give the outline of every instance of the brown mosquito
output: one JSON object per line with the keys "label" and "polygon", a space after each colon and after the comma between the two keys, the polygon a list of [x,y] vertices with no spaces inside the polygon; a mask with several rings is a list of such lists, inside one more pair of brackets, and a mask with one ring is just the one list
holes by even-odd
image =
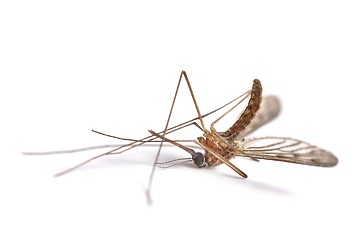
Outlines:
{"label": "brown mosquito", "polygon": [[[182,71],[180,76],[166,124],[165,128],[162,132],[148,131],[152,134],[140,140],[118,137],[92,130],[96,133],[123,140],[130,141],[130,143],[122,145],[104,153],[91,158],[75,166],[57,174],[54,176],[61,176],[93,160],[106,155],[113,154],[118,154],[150,142],[160,142],[160,143],[150,176],[147,191],[148,200],[151,200],[150,194],[152,182],[156,167],[168,167],[176,165],[180,163],[191,161],[200,168],[216,166],[223,163],[228,166],[243,178],[247,178],[246,174],[232,163],[230,161],[233,157],[240,156],[256,160],[263,159],[308,165],[312,166],[331,167],[336,165],[338,160],[332,153],[300,140],[284,137],[262,137],[244,138],[249,134],[273,119],[280,113],[280,103],[277,97],[273,96],[268,96],[262,97],[262,89],[261,82],[256,79],[253,82],[252,89],[248,91],[224,105],[202,116],[197,103],[189,80],[185,71]],[[198,116],[190,120],[172,127],[168,127],[178,92],[180,84],[183,78],[186,82],[194,103]],[[184,150],[190,154],[192,158],[173,160],[163,163],[158,162],[161,150],[165,141]],[[249,98],[248,104],[242,113],[232,126],[224,132],[220,132],[216,130],[215,125],[217,123],[244,101]],[[198,127],[204,134],[196,139],[198,140],[170,140],[166,135],[192,125]],[[235,102],[233,106],[213,122],[210,125],[210,130],[206,129],[203,119],[209,115],[214,113]],[[194,151],[191,147],[183,144],[193,142],[199,148],[204,149],[204,153]],[[52,153],[59,153],[89,150],[89,148],[67,151],[49,152]],[[48,153],[34,153],[37,154],[50,154]],[[195,121],[200,120],[200,125]],[[109,145],[98,147],[110,147]]]}
{"label": "brown mosquito", "polygon": [[[274,96],[267,96],[262,99],[262,87],[260,81],[256,79],[253,82],[252,89],[246,93],[250,98],[247,106],[235,123],[226,132],[218,132],[215,128],[215,124],[241,103],[243,99],[213,122],[210,126],[210,130],[206,129],[203,121],[187,76],[184,70],[182,73],[189,87],[196,109],[198,113],[201,126],[197,125],[203,132],[203,136],[201,136],[192,142],[204,149],[205,153],[202,160],[198,155],[193,162],[199,167],[209,167],[218,165],[224,163],[241,176],[247,178],[245,173],[229,161],[236,156],[240,156],[256,160],[263,159],[308,165],[312,166],[329,167],[335,166],[338,160],[332,153],[300,140],[284,137],[257,137],[245,139],[245,136],[274,118],[280,111],[280,107],[279,100]],[[163,136],[151,130],[148,131],[158,138],[182,148],[194,156],[193,150],[164,136],[166,133],[166,127]]]}
{"label": "brown mosquito", "polygon": [[[261,159],[288,162],[313,166],[328,167],[336,166],[338,159],[331,153],[301,140],[285,137],[256,137],[245,139],[244,137],[255,130],[268,122],[278,115],[280,111],[280,103],[277,97],[273,96],[268,96],[262,97],[262,89],[261,82],[256,79],[253,82],[252,89],[243,94],[241,98],[236,104],[217,119],[210,126],[210,130],[206,129],[189,80],[185,71],[182,71],[173,102],[164,131],[159,133],[149,130],[152,135],[176,146],[184,150],[189,153],[194,164],[200,168],[216,166],[224,163],[242,177],[247,178],[246,174],[232,163],[230,161],[233,157],[240,156],[259,161]],[[166,137],[169,123],[177,93],[182,78],[183,76],[187,84],[195,106],[200,124],[192,123],[203,131],[203,135],[192,141],[194,143],[203,149],[205,153],[196,152],[191,148],[182,144],[177,140],[172,140]],[[248,105],[233,125],[229,129],[224,132],[220,132],[215,129],[215,124],[236,108],[242,102],[249,96]],[[148,199],[150,199],[150,193],[155,167],[163,165],[158,162],[163,142],[161,142],[158,151],[149,180],[149,185],[147,189]],[[169,167],[175,165],[173,160],[164,163],[170,163]]]}

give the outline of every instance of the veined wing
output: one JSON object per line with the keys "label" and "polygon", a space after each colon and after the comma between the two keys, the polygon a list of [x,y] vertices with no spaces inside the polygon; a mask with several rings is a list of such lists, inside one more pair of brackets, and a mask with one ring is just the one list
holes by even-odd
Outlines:
{"label": "veined wing", "polygon": [[313,166],[330,167],[335,166],[338,162],[337,158],[331,153],[325,150],[300,140],[290,138],[280,137],[259,137],[255,138],[243,139],[237,143],[239,148],[236,154],[237,156],[250,157],[249,158],[270,160],[309,165]]}
{"label": "veined wing", "polygon": [[276,96],[270,95],[266,95],[268,96],[263,97],[260,107],[260,108],[248,126],[242,131],[238,137],[238,139],[240,139],[249,134],[253,132],[262,126],[266,124],[278,116],[281,110],[280,100]]}

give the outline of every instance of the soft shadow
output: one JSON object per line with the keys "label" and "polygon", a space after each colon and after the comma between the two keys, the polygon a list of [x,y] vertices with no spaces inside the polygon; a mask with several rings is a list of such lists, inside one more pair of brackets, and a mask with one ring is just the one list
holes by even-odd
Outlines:
{"label": "soft shadow", "polygon": [[264,192],[268,192],[274,194],[283,195],[287,195],[289,196],[294,195],[291,192],[286,189],[263,182],[257,181],[253,179],[250,178],[244,179],[239,176],[235,176],[230,174],[224,173],[223,175],[227,177],[232,179],[237,182],[238,185],[239,180],[243,180],[240,182],[242,183],[241,185],[242,187],[246,186],[254,190]]}

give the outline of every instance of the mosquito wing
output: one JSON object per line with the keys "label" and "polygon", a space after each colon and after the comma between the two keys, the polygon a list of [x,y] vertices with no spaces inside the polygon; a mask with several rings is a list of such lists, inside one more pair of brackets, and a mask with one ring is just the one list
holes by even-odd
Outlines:
{"label": "mosquito wing", "polygon": [[280,101],[277,96],[270,95],[266,95],[268,96],[263,97],[260,107],[260,108],[251,122],[240,134],[237,139],[240,139],[256,130],[269,122],[275,118],[279,115],[281,108]]}
{"label": "mosquito wing", "polygon": [[301,164],[314,166],[329,167],[335,166],[338,162],[337,158],[331,153],[327,151],[305,142],[296,139],[281,137],[259,137],[257,138],[243,139],[237,143],[239,148],[236,154],[237,156],[250,157],[248,158],[270,160]]}

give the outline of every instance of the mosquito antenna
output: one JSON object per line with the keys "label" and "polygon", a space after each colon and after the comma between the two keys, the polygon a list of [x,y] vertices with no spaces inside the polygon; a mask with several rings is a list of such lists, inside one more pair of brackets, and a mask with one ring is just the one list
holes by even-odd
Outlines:
{"label": "mosquito antenna", "polygon": [[191,159],[193,158],[177,158],[179,159],[174,159],[169,161],[163,162],[158,162],[156,166],[156,167],[160,168],[165,169],[176,166],[186,163],[194,161]]}

